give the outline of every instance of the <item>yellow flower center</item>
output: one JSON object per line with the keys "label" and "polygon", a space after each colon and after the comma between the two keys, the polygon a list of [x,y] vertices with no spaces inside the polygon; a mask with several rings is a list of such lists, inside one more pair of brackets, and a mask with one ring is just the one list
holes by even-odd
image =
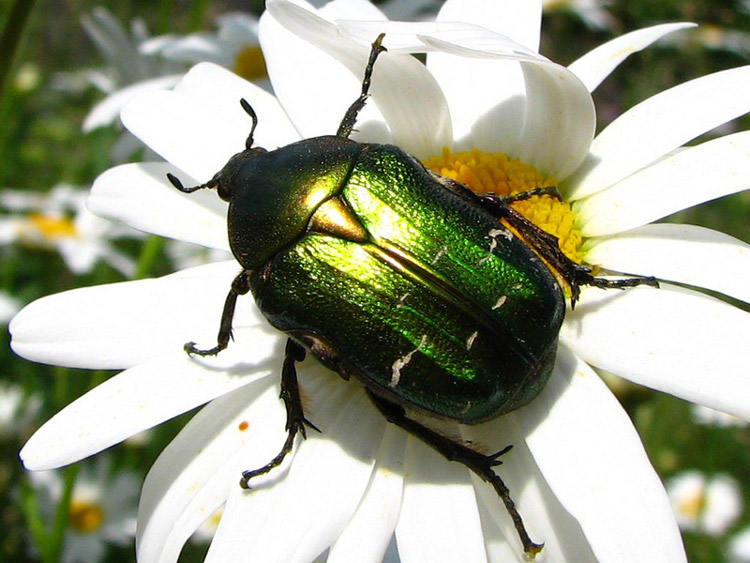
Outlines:
{"label": "yellow flower center", "polygon": [[691,520],[697,521],[705,507],[706,501],[703,489],[702,487],[699,491],[695,491],[693,495],[688,495],[677,503],[676,509],[679,514]]}
{"label": "yellow flower center", "polygon": [[[460,152],[454,153],[445,147],[441,156],[431,157],[423,163],[429,168],[439,174],[462,183],[477,194],[492,193],[498,195],[510,195],[542,187],[557,187],[557,181],[553,178],[545,177],[532,166],[501,153],[491,154],[475,149],[469,152]],[[574,226],[575,217],[569,204],[548,195],[530,197],[528,200],[513,202],[511,206],[534,224],[557,237],[562,251],[572,260],[581,264],[582,260],[581,245],[583,236]]]}
{"label": "yellow flower center", "polygon": [[70,506],[69,513],[69,523],[72,528],[81,533],[91,533],[95,531],[102,525],[104,518],[103,511],[99,505],[87,502],[73,501]]}
{"label": "yellow flower center", "polygon": [[234,67],[234,73],[250,81],[267,77],[267,71],[265,61],[260,47],[256,45],[250,46],[248,45],[240,50],[235,56]]}
{"label": "yellow flower center", "polygon": [[46,215],[38,213],[31,213],[28,218],[31,225],[44,239],[50,241],[62,238],[76,237],[78,234],[72,219],[67,217],[61,217]]}

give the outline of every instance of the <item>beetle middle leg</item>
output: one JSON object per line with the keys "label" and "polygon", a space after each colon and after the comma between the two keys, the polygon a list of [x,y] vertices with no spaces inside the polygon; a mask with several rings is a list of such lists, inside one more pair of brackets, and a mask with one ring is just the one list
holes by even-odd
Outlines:
{"label": "beetle middle leg", "polygon": [[248,272],[242,271],[233,281],[225,302],[220,322],[220,327],[217,339],[217,345],[209,349],[198,349],[192,341],[185,344],[184,348],[187,353],[193,355],[206,356],[215,355],[226,348],[230,339],[232,338],[232,324],[236,303],[238,296],[247,294],[250,289]]}
{"label": "beetle middle leg", "polygon": [[493,454],[486,455],[470,448],[431,429],[408,417],[402,407],[374,394],[368,390],[368,395],[388,421],[402,428],[418,438],[437,451],[449,460],[461,463],[493,487],[503,502],[522,543],[525,553],[532,556],[540,552],[544,545],[533,542],[530,538],[524,524],[507,487],[501,478],[494,472],[493,467],[503,464],[499,457],[511,450],[511,445]]}
{"label": "beetle middle leg", "polygon": [[280,397],[285,405],[287,417],[285,428],[287,432],[287,438],[279,453],[270,461],[258,469],[243,471],[240,486],[244,489],[250,489],[249,480],[257,476],[267,473],[282,463],[287,454],[291,452],[297,432],[306,438],[306,426],[320,432],[318,428],[305,418],[300,395],[295,364],[305,359],[305,349],[292,339],[288,339],[286,344],[285,355],[282,371]]}
{"label": "beetle middle leg", "polygon": [[481,206],[499,219],[503,220],[520,234],[524,241],[530,246],[554,269],[565,279],[571,290],[571,306],[574,308],[580,294],[580,285],[589,285],[602,288],[615,288],[622,289],[639,285],[648,285],[659,288],[657,279],[651,276],[636,276],[613,280],[594,276],[592,268],[575,262],[566,256],[560,248],[557,237],[545,231],[530,221],[508,204],[538,195],[549,195],[561,199],[557,188],[536,188],[536,189],[505,197],[489,194],[477,195]]}

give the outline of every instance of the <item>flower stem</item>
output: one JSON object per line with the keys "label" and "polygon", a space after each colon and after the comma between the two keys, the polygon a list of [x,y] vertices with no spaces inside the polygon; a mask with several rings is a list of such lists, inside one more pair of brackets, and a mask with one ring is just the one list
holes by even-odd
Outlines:
{"label": "flower stem", "polygon": [[148,276],[152,271],[154,263],[157,258],[160,254],[165,242],[163,238],[158,236],[150,236],[143,246],[140,254],[133,279],[142,279]]}
{"label": "flower stem", "polygon": [[0,58],[0,99],[1,99],[7,79],[11,69],[14,57],[21,40],[25,26],[28,20],[34,4],[34,0],[16,0],[9,15],[5,28],[0,36],[0,52],[2,55]]}

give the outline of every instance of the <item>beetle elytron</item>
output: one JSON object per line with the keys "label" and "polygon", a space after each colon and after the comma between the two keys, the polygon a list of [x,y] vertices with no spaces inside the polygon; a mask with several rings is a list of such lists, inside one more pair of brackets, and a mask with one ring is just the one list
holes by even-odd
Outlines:
{"label": "beetle elytron", "polygon": [[574,306],[581,285],[622,288],[640,284],[657,285],[653,278],[606,279],[594,277],[590,268],[574,263],[561,252],[556,238],[533,225],[509,206],[509,202],[542,193],[557,194],[555,189],[543,188],[513,196],[476,195],[461,184],[436,175],[396,146],[355,142],[348,138],[367,98],[374,63],[384,49],[381,36],[373,43],[359,98],[347,109],[336,135],[308,139],[271,151],[252,146],[257,117],[247,101],[240,101],[253,122],[245,150],[233,156],[208,183],[187,188],[174,176],[167,175],[174,186],[186,193],[210,187],[229,203],[228,228],[231,250],[242,267],[226,298],[216,347],[198,350],[193,342],[184,345],[189,354],[215,355],[228,345],[236,299],[249,291],[271,324],[289,335],[281,377],[281,395],[287,411],[287,438],[279,454],[262,468],[243,472],[241,485],[247,489],[249,480],[278,466],[291,450],[296,433],[305,434],[305,426],[317,429],[303,415],[295,366],[308,352],[345,378],[355,376],[387,419],[423,440],[450,460],[461,462],[494,487],[511,515],[526,552],[531,555],[543,548],[530,539],[505,485],[493,469],[510,447],[488,456],[429,428],[409,417],[406,408],[473,425],[527,404],[543,389],[554,366],[558,334],[565,312],[565,296],[551,268],[566,282]]}

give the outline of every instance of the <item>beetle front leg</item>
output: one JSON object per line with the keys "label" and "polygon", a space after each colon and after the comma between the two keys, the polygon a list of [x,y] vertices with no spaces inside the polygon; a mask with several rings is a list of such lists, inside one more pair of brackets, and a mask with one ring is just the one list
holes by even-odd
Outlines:
{"label": "beetle front leg", "polygon": [[358,114],[364,107],[369,96],[369,91],[374,65],[379,54],[387,50],[387,49],[381,45],[385,34],[381,33],[372,44],[368,62],[365,69],[360,96],[355,101],[348,109],[340,124],[336,134],[339,137],[348,138],[352,131],[357,119]]}
{"label": "beetle front leg", "polygon": [[230,339],[232,338],[232,324],[236,303],[238,296],[247,294],[250,289],[249,282],[249,276],[247,271],[242,271],[233,281],[225,302],[220,322],[220,327],[217,339],[217,345],[210,349],[199,349],[195,347],[196,342],[189,342],[184,345],[184,348],[187,353],[193,355],[206,356],[215,355],[226,348]]}
{"label": "beetle front leg", "polygon": [[513,522],[526,554],[532,557],[539,553],[545,545],[533,542],[530,538],[520,515],[510,495],[510,491],[499,476],[492,468],[503,463],[499,458],[513,447],[511,445],[493,454],[486,455],[476,451],[425,426],[406,416],[404,409],[398,405],[374,394],[368,390],[368,395],[388,421],[402,428],[436,450],[449,460],[461,463],[494,488],[496,492],[503,502]]}
{"label": "beetle front leg", "polygon": [[299,344],[291,339],[287,339],[285,355],[282,371],[280,399],[285,403],[287,417],[286,424],[287,438],[279,453],[267,464],[257,469],[243,472],[239,485],[244,489],[250,489],[249,480],[257,476],[267,473],[282,463],[287,454],[291,452],[296,434],[300,433],[306,439],[305,425],[319,432],[318,428],[305,418],[300,395],[295,364],[305,359],[305,349]]}

